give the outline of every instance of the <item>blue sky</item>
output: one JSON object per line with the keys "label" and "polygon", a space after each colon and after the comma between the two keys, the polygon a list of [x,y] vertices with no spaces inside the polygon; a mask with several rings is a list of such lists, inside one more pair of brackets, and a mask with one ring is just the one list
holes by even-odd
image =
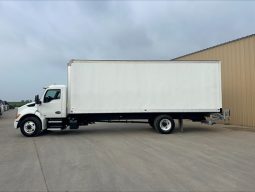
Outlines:
{"label": "blue sky", "polygon": [[0,1],[0,99],[11,101],[26,99],[33,99],[34,95],[42,92],[42,87],[52,84],[66,84],[67,78],[67,64],[70,59],[170,59],[188,53],[254,33],[255,29],[255,2],[251,1],[162,1],[145,0],[102,1]]}

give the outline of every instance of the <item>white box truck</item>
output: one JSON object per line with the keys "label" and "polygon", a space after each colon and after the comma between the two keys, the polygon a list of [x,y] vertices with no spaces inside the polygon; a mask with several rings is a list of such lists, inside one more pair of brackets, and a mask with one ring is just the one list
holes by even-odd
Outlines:
{"label": "white box truck", "polygon": [[205,118],[213,114],[218,114],[222,112],[221,71],[221,65],[219,61],[126,61],[113,61],[109,60],[105,61],[93,60],[71,60],[68,64],[68,87],[61,85],[51,85],[46,88],[40,100],[37,94],[35,98],[35,102],[25,105],[19,108],[14,123],[15,128],[19,128],[24,136],[35,136],[47,129],[64,129],[68,128],[72,129],[76,129],[81,125],[86,125],[98,122],[147,122],[160,133],[166,134],[170,133],[174,130],[175,124],[174,119],[189,119],[195,121],[205,121]]}

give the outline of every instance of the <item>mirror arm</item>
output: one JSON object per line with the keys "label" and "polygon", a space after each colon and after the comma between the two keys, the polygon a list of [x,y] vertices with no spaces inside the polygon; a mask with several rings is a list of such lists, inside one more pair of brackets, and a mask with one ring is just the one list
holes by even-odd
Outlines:
{"label": "mirror arm", "polygon": [[40,106],[41,102],[39,98],[39,95],[36,95],[35,98],[35,104],[39,104]]}

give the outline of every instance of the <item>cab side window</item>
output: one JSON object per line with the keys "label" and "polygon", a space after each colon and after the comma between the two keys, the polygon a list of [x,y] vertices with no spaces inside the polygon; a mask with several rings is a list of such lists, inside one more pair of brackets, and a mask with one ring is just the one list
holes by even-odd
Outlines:
{"label": "cab side window", "polygon": [[47,91],[44,97],[44,103],[47,103],[53,100],[55,100],[60,99],[61,95],[61,90],[59,89],[51,89]]}

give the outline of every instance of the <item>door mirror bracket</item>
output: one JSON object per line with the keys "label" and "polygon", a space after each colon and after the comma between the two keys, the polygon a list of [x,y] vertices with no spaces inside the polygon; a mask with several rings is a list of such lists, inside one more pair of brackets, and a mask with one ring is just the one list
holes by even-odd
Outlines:
{"label": "door mirror bracket", "polygon": [[39,98],[39,95],[36,95],[35,98],[35,104],[39,104],[40,106],[41,102]]}

